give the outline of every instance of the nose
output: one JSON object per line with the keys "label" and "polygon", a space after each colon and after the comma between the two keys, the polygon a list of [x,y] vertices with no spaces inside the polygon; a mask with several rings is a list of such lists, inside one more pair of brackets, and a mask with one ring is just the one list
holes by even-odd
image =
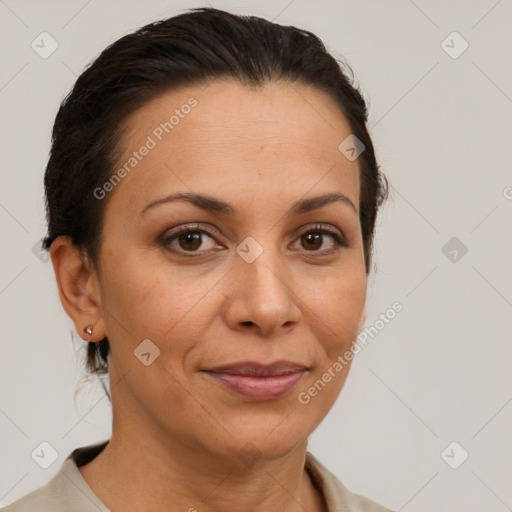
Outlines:
{"label": "nose", "polygon": [[299,290],[294,290],[294,284],[290,278],[290,273],[284,262],[280,261],[277,252],[265,249],[261,255],[249,264],[237,255],[235,264],[237,268],[231,282],[230,290],[223,308],[224,320],[230,328],[237,330],[251,330],[263,337],[268,337],[279,333],[279,330],[289,331],[300,321],[301,311],[298,305],[300,301],[298,294]]}

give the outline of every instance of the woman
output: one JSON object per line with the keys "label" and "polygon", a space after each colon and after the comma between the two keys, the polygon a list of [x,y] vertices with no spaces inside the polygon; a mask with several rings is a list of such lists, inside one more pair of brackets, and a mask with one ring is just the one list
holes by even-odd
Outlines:
{"label": "woman", "polygon": [[170,511],[388,511],[368,498],[353,494],[307,450],[308,437],[332,407],[346,380],[352,358],[340,359],[340,354],[348,354],[364,321],[367,277],[370,268],[376,212],[387,192],[366,126],[367,114],[364,100],[318,38],[311,33],[253,17],[240,17],[215,9],[197,9],[147,26],[115,42],[81,75],[57,114],[45,180],[49,232],[44,245],[50,252],[62,305],[88,345],[87,369],[96,373],[109,372],[113,422],[111,440],[75,449],[50,482],[4,509],[8,511]]}

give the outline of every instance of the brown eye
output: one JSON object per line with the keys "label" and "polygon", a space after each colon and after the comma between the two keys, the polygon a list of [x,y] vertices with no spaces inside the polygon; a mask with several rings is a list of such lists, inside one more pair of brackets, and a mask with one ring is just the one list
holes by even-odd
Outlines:
{"label": "brown eye", "polygon": [[[312,253],[317,253],[320,255],[327,255],[338,251],[343,247],[348,247],[348,244],[345,240],[339,233],[323,227],[323,225],[302,233],[299,237],[301,248],[307,252]],[[326,239],[332,241],[326,247],[322,248],[326,243]]]}
{"label": "brown eye", "polygon": [[212,234],[203,229],[201,229],[196,226],[180,226],[180,227],[166,234],[162,239],[161,244],[174,252],[182,253],[196,253],[199,255],[205,253],[218,246]]}
{"label": "brown eye", "polygon": [[186,250],[196,250],[201,246],[202,242],[201,237],[201,233],[197,232],[188,232],[190,233],[180,235],[176,238],[179,242],[180,247]]}
{"label": "brown eye", "polygon": [[302,242],[303,247],[309,250],[315,250],[319,249],[322,245],[323,239],[322,241],[323,235],[319,234],[314,234],[311,232],[301,236]]}

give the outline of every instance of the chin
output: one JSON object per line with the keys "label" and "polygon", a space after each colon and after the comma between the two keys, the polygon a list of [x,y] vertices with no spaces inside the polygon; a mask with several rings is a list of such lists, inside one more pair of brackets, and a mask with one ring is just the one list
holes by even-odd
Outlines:
{"label": "chin", "polygon": [[[266,418],[260,415],[257,419],[253,418],[249,419],[237,415],[231,423],[225,425],[227,432],[223,431],[222,439],[218,439],[218,443],[224,442],[223,454],[232,457],[236,457],[238,461],[247,466],[255,465],[258,460],[275,460],[286,456],[302,444],[307,442],[307,438],[316,425],[309,425],[310,418],[293,417],[293,411],[290,415],[288,410],[283,410],[284,414],[270,416]],[[220,446],[216,444],[215,451],[219,451]]]}

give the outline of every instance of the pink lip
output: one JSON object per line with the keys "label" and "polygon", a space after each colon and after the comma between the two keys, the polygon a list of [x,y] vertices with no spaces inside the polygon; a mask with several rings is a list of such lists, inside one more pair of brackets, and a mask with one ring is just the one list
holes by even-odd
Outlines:
{"label": "pink lip", "polygon": [[250,361],[236,363],[220,366],[204,371],[218,382],[246,397],[256,400],[263,400],[276,399],[284,396],[290,392],[298,383],[308,369],[303,365],[287,361],[278,361],[268,365]]}

